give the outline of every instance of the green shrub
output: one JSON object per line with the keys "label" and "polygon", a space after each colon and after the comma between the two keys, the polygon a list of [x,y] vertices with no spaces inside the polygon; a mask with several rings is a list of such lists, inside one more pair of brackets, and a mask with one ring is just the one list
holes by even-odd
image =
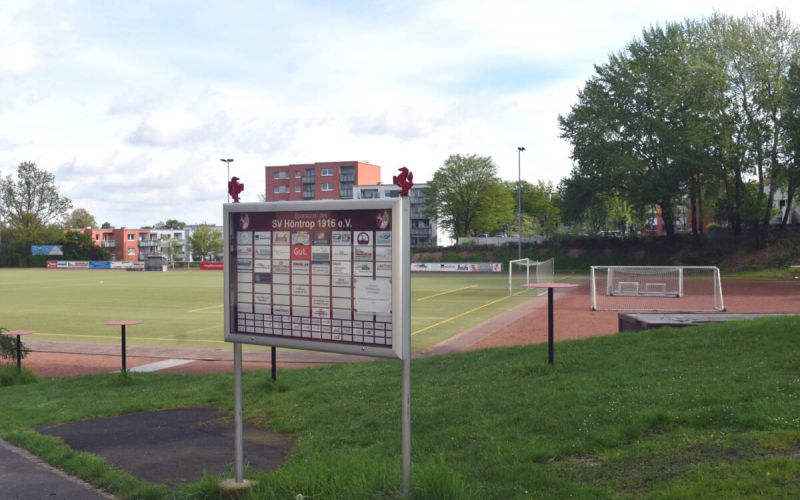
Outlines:
{"label": "green shrub", "polygon": [[[13,337],[5,335],[0,335],[0,359],[5,359],[13,361],[17,361],[17,339]],[[22,344],[21,356],[23,360],[27,356],[29,349]],[[4,328],[0,327],[0,333],[1,333],[7,330]]]}

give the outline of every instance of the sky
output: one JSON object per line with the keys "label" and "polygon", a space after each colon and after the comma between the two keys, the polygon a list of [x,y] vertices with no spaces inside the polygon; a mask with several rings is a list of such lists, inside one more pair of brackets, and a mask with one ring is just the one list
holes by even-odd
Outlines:
{"label": "sky", "polygon": [[800,22],[800,2],[693,0],[610,1],[400,0],[396,1],[76,0],[25,1],[3,0],[0,4],[0,176],[9,176],[25,160],[53,173],[61,193],[102,221],[117,227],[139,227],[174,218],[189,223],[220,223],[227,194],[227,170],[220,158],[234,158],[229,169],[245,184],[242,201],[257,201],[264,188],[264,166],[354,159],[380,165],[384,184],[404,165],[413,172],[416,183],[426,182],[451,154],[492,156],[501,179],[558,182],[571,172],[570,145],[559,137],[558,115],[567,113],[593,69],[651,25],[709,16],[715,11],[738,16],[781,9],[795,22]]}

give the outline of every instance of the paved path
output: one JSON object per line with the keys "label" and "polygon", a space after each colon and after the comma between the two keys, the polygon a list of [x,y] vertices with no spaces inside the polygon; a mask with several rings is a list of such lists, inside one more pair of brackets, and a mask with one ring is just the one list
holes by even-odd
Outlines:
{"label": "paved path", "polygon": [[110,499],[114,497],[98,490],[86,483],[46,464],[32,454],[11,445],[5,441],[0,440],[0,495],[3,499],[36,500],[83,500]]}

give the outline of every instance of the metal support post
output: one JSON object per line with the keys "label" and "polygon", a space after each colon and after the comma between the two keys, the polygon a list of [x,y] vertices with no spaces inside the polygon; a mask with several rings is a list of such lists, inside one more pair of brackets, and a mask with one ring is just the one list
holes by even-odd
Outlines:
{"label": "metal support post", "polygon": [[402,484],[404,496],[408,496],[410,492],[411,460],[411,362],[410,356],[402,360],[402,459]]}
{"label": "metal support post", "polygon": [[[405,228],[402,232],[402,250],[403,254],[402,271],[404,277],[402,321],[402,332],[398,332],[403,336],[402,355],[402,420],[401,424],[402,442],[401,448],[402,456],[402,490],[405,497],[410,496],[411,472],[411,338],[410,332],[411,316],[410,267],[410,228]],[[410,203],[408,197],[404,197],[402,202],[403,220],[409,221]]]}
{"label": "metal support post", "polygon": [[277,368],[276,355],[277,349],[274,345],[271,348],[271,375],[272,381],[276,381],[277,377]]}
{"label": "metal support post", "polygon": [[126,371],[126,325],[122,324],[121,327],[121,362],[122,372],[125,373]]}
{"label": "metal support post", "polygon": [[21,371],[22,348],[21,337],[21,335],[17,335],[16,338],[17,342],[16,342],[17,364],[18,371]]}
{"label": "metal support post", "polygon": [[235,342],[233,345],[234,353],[234,411],[235,433],[235,483],[243,483],[243,465],[244,461],[243,442],[243,406],[242,401],[243,397],[242,380],[242,343]]}
{"label": "metal support post", "polygon": [[548,288],[548,363],[553,365],[554,361],[554,311],[553,300],[554,292],[553,288]]}

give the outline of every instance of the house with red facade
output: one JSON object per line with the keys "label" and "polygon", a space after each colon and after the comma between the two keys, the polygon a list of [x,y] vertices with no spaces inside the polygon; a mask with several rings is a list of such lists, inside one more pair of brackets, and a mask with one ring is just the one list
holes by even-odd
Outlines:
{"label": "house with red facade", "polygon": [[380,183],[380,166],[358,161],[335,161],[303,164],[294,164],[265,167],[265,191],[266,201],[290,201],[332,199],[354,199],[354,186],[366,184],[371,185]]}
{"label": "house with red facade", "polygon": [[138,261],[143,260],[147,255],[152,254],[157,247],[157,242],[151,239],[150,230],[144,229],[130,229],[126,228],[110,229],[90,229],[80,229],[78,232],[89,235],[96,246],[104,248],[113,255],[112,260],[119,261]]}

